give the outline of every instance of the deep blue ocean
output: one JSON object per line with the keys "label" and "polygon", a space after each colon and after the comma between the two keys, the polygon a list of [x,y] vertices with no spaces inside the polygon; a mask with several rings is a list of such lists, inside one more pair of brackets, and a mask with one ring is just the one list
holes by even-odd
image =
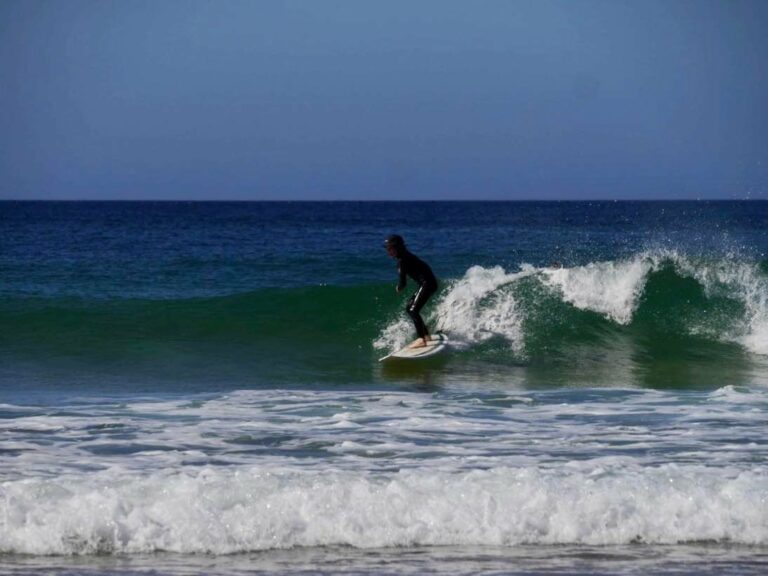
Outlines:
{"label": "deep blue ocean", "polygon": [[[764,574],[768,565],[768,202],[280,202],[276,203],[74,202],[0,202],[0,572],[80,574],[401,573],[637,574]],[[416,336],[403,307],[414,286],[396,294],[397,272],[381,243],[392,232],[404,236],[409,249],[431,265],[442,285],[423,312],[430,327],[447,333],[451,346],[436,358],[415,362],[377,361]]]}

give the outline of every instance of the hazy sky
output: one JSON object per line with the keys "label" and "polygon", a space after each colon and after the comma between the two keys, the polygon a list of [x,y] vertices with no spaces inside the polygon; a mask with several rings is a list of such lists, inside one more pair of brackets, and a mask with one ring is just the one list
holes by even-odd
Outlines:
{"label": "hazy sky", "polygon": [[423,199],[768,198],[768,0],[681,0],[337,1],[0,0],[0,199]]}

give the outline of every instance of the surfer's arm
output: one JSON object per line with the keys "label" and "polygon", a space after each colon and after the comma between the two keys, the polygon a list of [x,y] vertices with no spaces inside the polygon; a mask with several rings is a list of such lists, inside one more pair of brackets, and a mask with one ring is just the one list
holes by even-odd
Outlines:
{"label": "surfer's arm", "polygon": [[402,262],[398,267],[399,280],[397,285],[396,290],[399,293],[405,288],[407,281],[406,273],[403,269]]}

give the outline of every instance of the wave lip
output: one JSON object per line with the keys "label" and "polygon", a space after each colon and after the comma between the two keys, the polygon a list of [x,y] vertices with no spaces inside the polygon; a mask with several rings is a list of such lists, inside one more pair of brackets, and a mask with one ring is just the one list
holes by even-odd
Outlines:
{"label": "wave lip", "polygon": [[546,284],[559,290],[564,300],[580,309],[593,311],[603,315],[617,323],[626,325],[631,321],[638,299],[641,294],[649,272],[655,268],[654,262],[644,258],[636,258],[629,261],[592,263],[579,267],[542,270]]}
{"label": "wave lip", "polygon": [[757,545],[768,544],[767,478],[764,471],[736,471],[670,464],[656,468],[572,469],[503,468],[459,473],[436,470],[377,475],[354,472],[289,472],[281,469],[203,470],[195,474],[184,473],[125,478],[118,475],[43,481],[7,482],[1,487],[6,519],[0,533],[0,551],[5,553],[63,555],[106,553],[144,553],[160,551],[222,554],[297,547],[346,545],[361,548],[445,545],[498,546],[570,544],[609,545],[641,542],[662,544],[710,541]]}

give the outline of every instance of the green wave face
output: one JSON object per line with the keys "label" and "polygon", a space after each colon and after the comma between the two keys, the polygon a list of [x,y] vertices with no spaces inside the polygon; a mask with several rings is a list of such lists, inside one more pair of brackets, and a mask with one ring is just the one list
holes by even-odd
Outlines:
{"label": "green wave face", "polygon": [[[524,268],[511,274],[501,268],[473,267],[445,289],[433,315],[433,323],[442,324],[468,365],[486,378],[530,386],[551,385],[685,387],[712,387],[737,379],[766,382],[768,353],[768,276],[764,263],[746,262],[735,259],[703,260],[667,251],[640,254],[627,260],[600,262],[573,268]],[[377,343],[383,347],[395,347],[407,340],[408,323],[392,323],[383,331]],[[472,378],[472,372],[459,367],[465,378]]]}
{"label": "green wave face", "polygon": [[705,262],[671,252],[641,254],[626,260],[593,263],[579,268],[524,268],[511,273],[499,268],[470,267],[463,277],[447,282],[424,312],[430,326],[450,334],[452,351],[440,360],[422,365],[382,367],[375,360],[414,337],[413,328],[402,310],[406,299],[395,294],[392,285],[271,289],[211,299],[86,301],[82,300],[8,299],[0,302],[0,378],[7,382],[24,373],[53,382],[121,377],[121,385],[148,386],[157,381],[174,381],[185,387],[222,382],[222,386],[297,385],[323,381],[344,384],[391,380],[476,383],[531,386],[570,385],[601,386],[706,387],[719,385],[737,375],[743,381],[768,379],[768,271],[765,264],[723,259]]}
{"label": "green wave face", "polygon": [[[17,371],[31,370],[49,379],[76,371],[84,378],[130,374],[134,383],[149,379],[178,380],[194,383],[234,380],[242,384],[286,384],[297,378],[354,379],[360,356],[365,356],[367,362],[378,319],[385,313],[383,286],[345,288],[327,287],[264,290],[251,293],[209,299],[100,301],[17,299],[0,302],[0,322],[5,328],[0,336],[0,358],[10,376]],[[358,358],[349,364],[351,354]]]}

